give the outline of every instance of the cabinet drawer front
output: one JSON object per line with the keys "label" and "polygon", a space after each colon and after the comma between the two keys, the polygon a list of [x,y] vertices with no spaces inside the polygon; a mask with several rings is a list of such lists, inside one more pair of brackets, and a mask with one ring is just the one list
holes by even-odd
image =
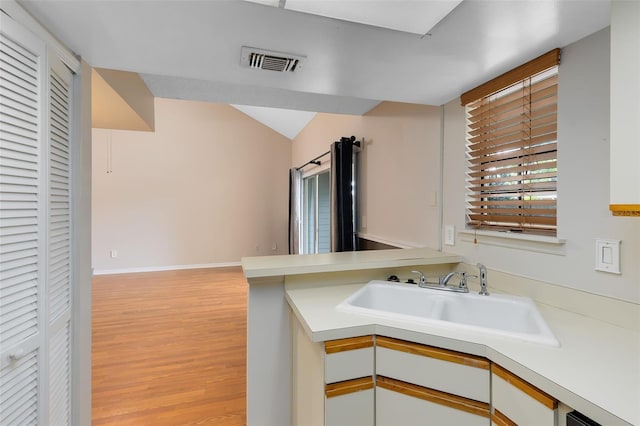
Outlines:
{"label": "cabinet drawer front", "polygon": [[433,389],[461,396],[486,403],[490,402],[490,373],[488,369],[480,368],[430,357],[386,348],[378,346],[376,350],[376,374],[385,376]]}
{"label": "cabinet drawer front", "polygon": [[359,349],[330,353],[325,355],[325,383],[332,383],[374,375],[374,351],[373,347],[368,347]]}
{"label": "cabinet drawer front", "polygon": [[492,386],[493,406],[512,421],[521,426],[531,425],[534,426],[554,425],[556,415],[557,401],[548,395],[509,372],[496,365],[492,365]]}
{"label": "cabinet drawer front", "polygon": [[377,336],[377,346],[395,350],[442,360],[483,369],[489,370],[490,366],[489,360],[482,357],[445,349],[397,339],[381,336]]}
{"label": "cabinet drawer front", "polygon": [[375,424],[374,419],[374,403],[375,395],[373,387],[366,390],[345,394],[330,398],[326,398],[325,407],[325,426],[372,426]]}
{"label": "cabinet drawer front", "polygon": [[346,394],[358,392],[365,390],[374,388],[373,376],[339,382],[325,385],[325,394],[326,398],[331,398]]}
{"label": "cabinet drawer front", "polygon": [[489,425],[488,412],[488,406],[486,410],[486,415],[478,415],[456,409],[446,405],[439,404],[384,388],[376,387],[376,426],[404,426],[421,425],[456,426],[464,425],[469,426],[481,425],[485,426]]}

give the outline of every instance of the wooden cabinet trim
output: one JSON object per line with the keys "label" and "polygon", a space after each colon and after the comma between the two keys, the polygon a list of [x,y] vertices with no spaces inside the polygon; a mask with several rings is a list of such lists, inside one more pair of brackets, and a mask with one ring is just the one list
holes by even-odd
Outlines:
{"label": "wooden cabinet trim", "polygon": [[609,204],[609,208],[613,216],[640,216],[640,204]]}
{"label": "wooden cabinet trim", "polygon": [[376,346],[408,353],[416,355],[424,356],[460,364],[482,369],[489,370],[490,366],[489,360],[481,357],[444,349],[386,337],[382,336],[376,336]]}
{"label": "wooden cabinet trim", "polygon": [[373,347],[374,342],[373,340],[373,336],[369,335],[370,336],[362,336],[350,338],[334,340],[325,342],[325,353],[328,354],[364,348]]}
{"label": "wooden cabinet trim", "polygon": [[498,410],[494,408],[494,412],[491,415],[491,422],[497,426],[519,426],[514,422]]}
{"label": "wooden cabinet trim", "polygon": [[452,394],[427,388],[398,380],[382,376],[377,376],[376,381],[376,386],[392,391],[417,398],[462,411],[488,418],[490,418],[490,411],[489,404],[469,399]]}
{"label": "wooden cabinet trim", "polygon": [[325,385],[325,394],[327,398],[330,398],[351,393],[358,392],[363,390],[372,389],[374,386],[373,377],[366,377],[362,378],[329,384]]}
{"label": "wooden cabinet trim", "polygon": [[492,364],[492,372],[513,386],[519,389],[548,408],[554,411],[557,407],[558,403],[556,399],[534,386],[507,370],[496,364]]}

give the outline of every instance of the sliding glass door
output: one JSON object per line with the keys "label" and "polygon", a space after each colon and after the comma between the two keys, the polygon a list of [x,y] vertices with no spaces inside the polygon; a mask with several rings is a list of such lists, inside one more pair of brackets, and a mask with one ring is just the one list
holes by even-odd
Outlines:
{"label": "sliding glass door", "polygon": [[302,229],[302,245],[304,254],[321,253],[326,253],[330,252],[330,174],[328,170],[314,175],[303,178],[303,206]]}

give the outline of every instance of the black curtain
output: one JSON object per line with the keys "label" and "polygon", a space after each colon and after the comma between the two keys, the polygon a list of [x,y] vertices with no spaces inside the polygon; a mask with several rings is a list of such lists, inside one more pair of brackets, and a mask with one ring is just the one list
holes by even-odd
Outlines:
{"label": "black curtain", "polygon": [[354,148],[355,137],[342,137],[340,141],[333,143],[331,151],[331,200],[332,204],[331,225],[331,252],[357,251],[356,221],[355,182],[356,173]]}

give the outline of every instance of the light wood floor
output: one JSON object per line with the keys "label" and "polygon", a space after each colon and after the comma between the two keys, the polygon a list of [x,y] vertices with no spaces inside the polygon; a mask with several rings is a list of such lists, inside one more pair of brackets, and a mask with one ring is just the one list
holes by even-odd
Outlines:
{"label": "light wood floor", "polygon": [[93,278],[92,361],[92,425],[192,425],[196,424],[245,425],[247,284],[240,268],[207,269],[98,276]]}

